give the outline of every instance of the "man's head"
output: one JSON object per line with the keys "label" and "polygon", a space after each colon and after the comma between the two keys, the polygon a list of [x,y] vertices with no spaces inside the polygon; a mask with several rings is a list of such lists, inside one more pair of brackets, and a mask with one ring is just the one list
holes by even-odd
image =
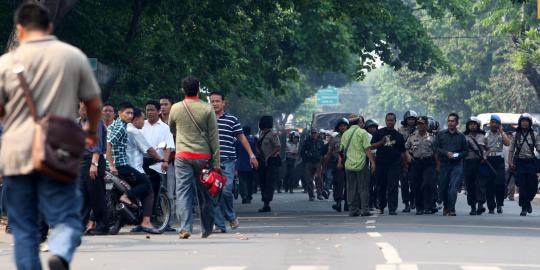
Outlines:
{"label": "man's head", "polygon": [[222,92],[216,91],[214,91],[210,93],[209,98],[210,98],[210,102],[216,114],[220,114],[224,112],[225,104],[225,96]]}
{"label": "man's head", "polygon": [[160,107],[160,113],[167,115],[170,113],[171,108],[174,103],[173,98],[169,96],[162,96],[159,101]]}
{"label": "man's head", "polygon": [[409,127],[410,128],[415,126],[416,124],[418,114],[414,111],[412,110],[408,110],[404,115],[403,121],[401,122],[403,126]]}
{"label": "man's head", "polygon": [[127,123],[131,123],[133,119],[134,111],[134,107],[131,103],[127,102],[122,102],[119,107],[119,116],[121,120]]}
{"label": "man's head", "polygon": [[79,115],[82,121],[83,120],[87,120],[87,110],[86,106],[83,102],[79,102]]}
{"label": "man's head", "polygon": [[365,124],[365,122],[363,116],[360,116],[355,114],[351,114],[348,119],[350,126],[357,125],[362,128],[364,128]]}
{"label": "man's head", "polygon": [[369,133],[373,135],[378,129],[378,123],[373,119],[368,119],[366,122],[366,129],[368,132]]}
{"label": "man's head", "polygon": [[310,136],[312,140],[317,140],[319,137],[319,133],[317,129],[316,128],[312,128],[310,132]]}
{"label": "man's head", "polygon": [[157,122],[159,119],[160,105],[161,104],[154,100],[149,100],[151,101],[146,102],[145,107],[146,115],[148,119],[149,122],[153,124]]}
{"label": "man's head", "polygon": [[103,119],[107,121],[111,121],[114,120],[115,116],[115,111],[113,106],[109,103],[105,103],[102,108],[102,115]]}
{"label": "man's head", "polygon": [[459,123],[459,117],[457,113],[450,113],[448,116],[447,121],[447,125],[449,130],[455,131],[456,130]]}
{"label": "man's head", "polygon": [[193,76],[188,76],[182,80],[182,88],[184,93],[186,97],[194,97],[198,95],[200,87],[200,84],[199,79]]}
{"label": "man's head", "polygon": [[525,113],[520,116],[518,121],[519,127],[523,130],[527,130],[531,129],[532,125],[532,116],[526,113]]}
{"label": "man's head", "polygon": [[396,120],[396,114],[392,113],[387,113],[385,119],[386,127],[390,129],[394,129],[395,128]]}
{"label": "man's head", "polygon": [[53,29],[53,25],[47,8],[41,4],[32,2],[23,4],[16,10],[14,17],[14,23],[16,26],[16,31],[17,37],[21,42],[26,40],[36,35],[48,35],[52,33]]}
{"label": "man's head", "polygon": [[501,124],[501,119],[498,115],[492,114],[490,120],[490,127],[491,131],[495,131],[498,130]]}
{"label": "man's head", "polygon": [[471,132],[473,133],[477,133],[480,129],[480,121],[479,119],[475,117],[472,117],[467,121],[466,126],[466,132],[467,134]]}
{"label": "man's head", "polygon": [[133,117],[132,124],[138,129],[142,129],[144,126],[145,115],[144,115],[143,111],[137,108],[134,108],[133,111]]}
{"label": "man's head", "polygon": [[419,132],[423,133],[427,132],[428,128],[428,120],[427,116],[419,116],[416,121],[417,127],[419,131]]}

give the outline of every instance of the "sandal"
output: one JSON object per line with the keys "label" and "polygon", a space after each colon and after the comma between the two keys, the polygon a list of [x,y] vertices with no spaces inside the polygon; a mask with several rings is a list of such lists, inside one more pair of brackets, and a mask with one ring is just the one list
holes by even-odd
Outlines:
{"label": "sandal", "polygon": [[151,234],[160,234],[163,233],[158,230],[152,227],[153,228],[144,227],[140,226],[142,232],[145,232]]}

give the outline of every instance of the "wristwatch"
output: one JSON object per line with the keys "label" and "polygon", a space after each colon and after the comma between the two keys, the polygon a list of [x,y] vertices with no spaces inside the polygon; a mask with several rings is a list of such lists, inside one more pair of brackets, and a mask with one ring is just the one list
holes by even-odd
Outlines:
{"label": "wristwatch", "polygon": [[250,157],[250,159],[256,159],[256,157],[253,153]]}
{"label": "wristwatch", "polygon": [[99,166],[98,162],[92,162],[91,164],[97,167],[99,167]]}

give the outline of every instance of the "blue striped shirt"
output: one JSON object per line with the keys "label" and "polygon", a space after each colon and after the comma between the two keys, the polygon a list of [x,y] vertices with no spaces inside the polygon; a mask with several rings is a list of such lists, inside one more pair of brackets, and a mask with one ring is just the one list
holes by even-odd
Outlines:
{"label": "blue striped shirt", "polygon": [[219,132],[220,152],[220,156],[221,160],[236,159],[236,153],[235,142],[238,136],[243,133],[242,128],[240,122],[237,117],[226,113],[217,119]]}

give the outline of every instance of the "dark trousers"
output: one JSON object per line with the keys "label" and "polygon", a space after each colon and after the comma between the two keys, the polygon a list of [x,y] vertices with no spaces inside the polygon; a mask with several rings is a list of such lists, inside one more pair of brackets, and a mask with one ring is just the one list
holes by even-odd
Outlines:
{"label": "dark trousers", "polygon": [[463,174],[463,160],[458,160],[460,161],[441,162],[441,168],[439,180],[439,199],[444,203],[444,207],[450,211],[455,211],[455,206],[457,199],[457,194],[459,189],[462,182]]}
{"label": "dark trousers", "polygon": [[414,185],[412,183],[412,174],[410,170],[400,170],[400,181],[399,179],[400,184],[402,201],[404,203],[412,202],[413,196],[414,198],[414,193],[413,189]]}
{"label": "dark trousers", "polygon": [[142,201],[143,207],[143,215],[146,217],[151,216],[153,207],[154,198],[150,181],[146,175],[141,173],[135,169],[128,165],[123,166],[118,166],[117,168],[120,178],[127,182],[132,188],[127,192],[127,196],[131,199],[137,198]]}
{"label": "dark trousers", "polygon": [[296,173],[295,162],[296,164],[296,159],[292,158],[287,158],[286,161],[286,173],[284,179],[284,190],[285,192],[289,191],[293,191],[294,187],[298,184],[298,178]]}
{"label": "dark trousers", "polygon": [[346,173],[344,168],[339,169],[337,168],[333,168],[333,197],[335,202],[341,201],[346,199]]}
{"label": "dark trousers", "polygon": [[348,201],[349,209],[351,213],[358,213],[364,214],[369,213],[369,205],[368,207],[369,199],[370,170],[367,163],[362,170],[358,171],[354,171],[346,170],[347,192],[347,197]]}
{"label": "dark trousers", "polygon": [[240,188],[239,192],[242,199],[243,200],[252,200],[253,186],[254,172],[252,171],[247,172],[239,171],[239,176],[238,174],[239,180],[239,188]]}
{"label": "dark trousers", "polygon": [[415,193],[415,199],[416,207],[417,211],[421,211],[432,208],[433,197],[432,199],[435,174],[435,161],[432,157],[428,159],[415,159],[412,164],[410,171],[411,177],[413,181],[413,189]]}
{"label": "dark trousers", "polygon": [[153,198],[153,208],[155,209],[157,205],[157,201],[159,197],[159,193],[161,189],[161,184],[162,178],[161,174],[157,172],[149,167],[155,163],[154,159],[145,158],[143,168],[147,177],[150,182],[152,188]]}
{"label": "dark trousers", "polygon": [[535,163],[535,159],[515,159],[516,168],[516,172],[515,177],[516,184],[519,188],[519,205],[523,208],[527,208],[531,206],[531,202],[534,198],[537,192],[538,182],[536,172]]}
{"label": "dark trousers", "polygon": [[81,213],[83,220],[83,226],[86,226],[89,220],[95,221],[98,225],[105,226],[108,224],[106,211],[105,188],[104,180],[106,163],[105,158],[101,154],[98,163],[98,173],[96,179],[91,179],[89,173],[92,160],[92,154],[87,154],[82,159],[79,179],[79,186],[82,194],[83,202]]}
{"label": "dark trousers", "polygon": [[488,160],[495,170],[496,174],[489,170],[489,175],[486,182],[486,188],[487,204],[489,209],[492,210],[496,207],[504,205],[505,191],[506,193],[505,184],[506,184],[505,177],[505,166],[503,157],[488,157]]}
{"label": "dark trousers", "polygon": [[259,181],[262,198],[260,199],[266,204],[270,203],[273,200],[275,184],[279,176],[279,167],[273,162],[264,162],[259,167]]}
{"label": "dark trousers", "polygon": [[387,164],[379,162],[376,167],[377,189],[378,196],[379,202],[379,209],[383,210],[386,206],[388,204],[389,211],[396,211],[398,204],[398,184],[400,175],[401,163],[400,161]]}
{"label": "dark trousers", "polygon": [[486,182],[487,178],[480,173],[480,159],[467,159],[464,163],[464,170],[467,194],[467,202],[469,206],[476,206],[477,203],[482,204],[486,202]]}
{"label": "dark trousers", "polygon": [[319,162],[304,162],[305,175],[306,187],[308,194],[310,198],[314,197],[314,185],[313,181],[315,181],[315,185],[318,197],[322,194],[322,179],[320,176],[320,170],[321,170]]}

